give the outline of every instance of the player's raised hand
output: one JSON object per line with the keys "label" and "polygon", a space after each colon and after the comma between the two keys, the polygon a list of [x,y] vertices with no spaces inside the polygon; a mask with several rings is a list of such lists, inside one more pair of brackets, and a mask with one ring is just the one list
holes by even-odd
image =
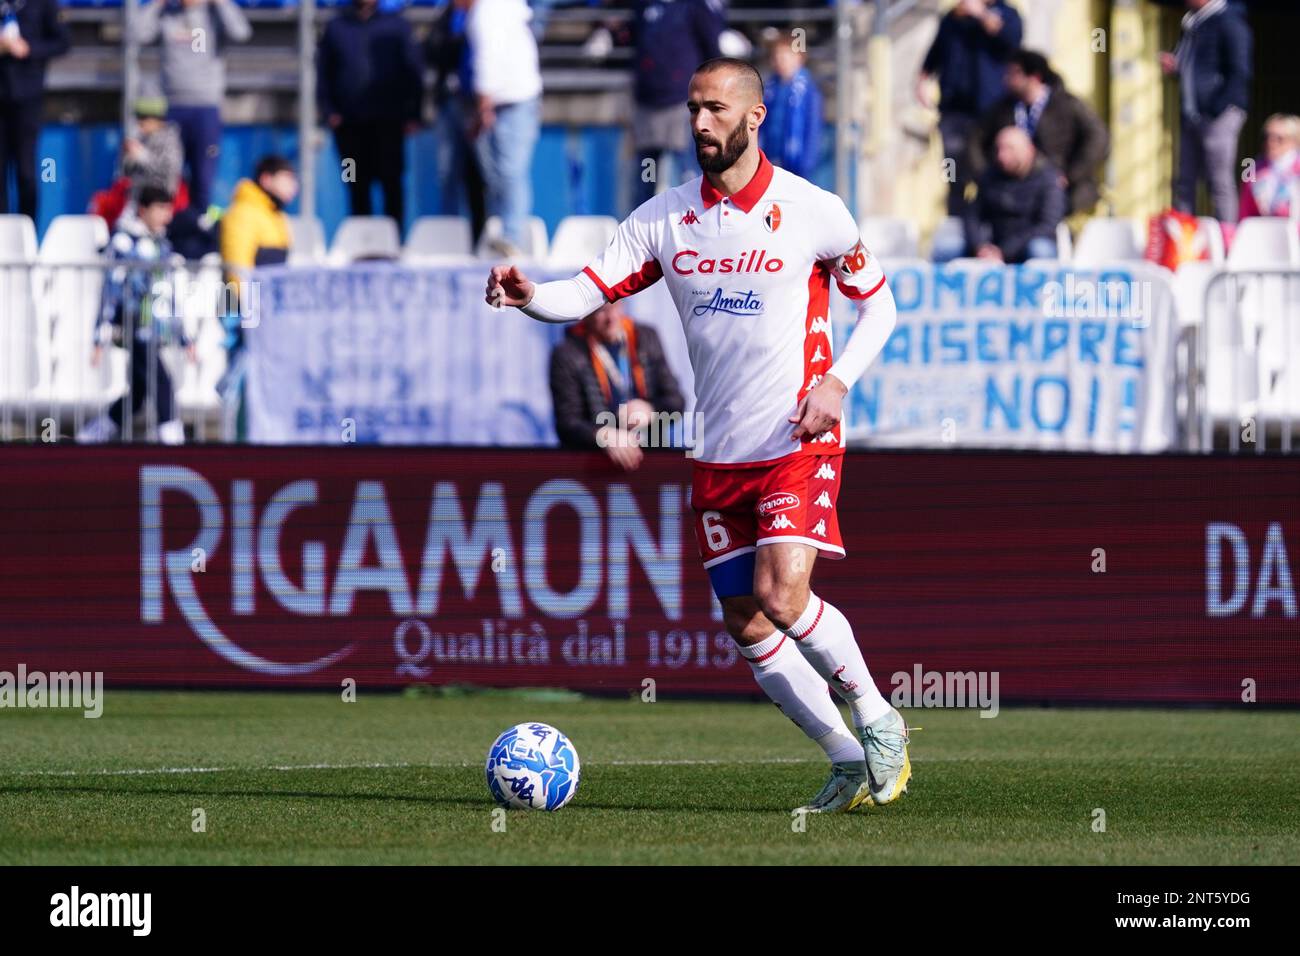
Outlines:
{"label": "player's raised hand", "polygon": [[532,299],[535,289],[535,284],[526,278],[517,265],[493,267],[488,278],[485,293],[485,301],[494,308],[509,307],[521,307],[527,305]]}
{"label": "player's raised hand", "polygon": [[832,428],[842,418],[842,399],[848,388],[836,377],[828,374],[800,401],[795,414],[787,420],[796,426],[791,437],[791,441],[810,441]]}

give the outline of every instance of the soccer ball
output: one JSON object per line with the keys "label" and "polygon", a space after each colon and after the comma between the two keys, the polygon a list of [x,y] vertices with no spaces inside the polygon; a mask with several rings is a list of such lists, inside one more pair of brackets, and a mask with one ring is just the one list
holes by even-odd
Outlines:
{"label": "soccer ball", "polygon": [[489,789],[496,802],[506,807],[553,811],[562,808],[572,799],[578,787],[580,771],[579,757],[571,742],[560,732],[547,724],[533,722],[519,724],[503,732],[490,747],[486,764],[486,778]]}

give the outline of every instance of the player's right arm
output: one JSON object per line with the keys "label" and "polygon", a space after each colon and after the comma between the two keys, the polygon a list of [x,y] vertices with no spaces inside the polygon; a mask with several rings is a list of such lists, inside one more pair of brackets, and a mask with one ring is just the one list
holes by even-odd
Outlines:
{"label": "player's right arm", "polygon": [[491,270],[485,292],[486,303],[495,307],[511,306],[540,321],[566,323],[584,318],[605,303],[617,301],[654,283],[663,275],[655,252],[654,231],[658,220],[662,219],[662,197],[655,197],[643,204],[618,226],[608,247],[580,273],[568,279],[539,283],[531,282],[517,266],[498,266]]}

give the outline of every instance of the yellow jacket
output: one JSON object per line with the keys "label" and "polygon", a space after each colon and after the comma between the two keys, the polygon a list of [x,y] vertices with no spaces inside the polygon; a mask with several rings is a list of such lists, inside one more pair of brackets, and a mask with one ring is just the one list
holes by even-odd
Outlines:
{"label": "yellow jacket", "polygon": [[220,230],[220,254],[228,269],[228,279],[238,287],[239,271],[250,269],[256,266],[280,264],[286,262],[290,244],[290,229],[288,216],[276,206],[271,197],[252,180],[242,179],[236,184],[231,203],[222,216]]}

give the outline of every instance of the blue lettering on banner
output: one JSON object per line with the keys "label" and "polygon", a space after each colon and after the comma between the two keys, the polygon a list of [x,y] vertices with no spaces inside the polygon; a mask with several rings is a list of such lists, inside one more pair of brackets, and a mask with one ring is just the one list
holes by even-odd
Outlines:
{"label": "blue lettering on banner", "polygon": [[[1171,332],[1171,303],[1167,283],[1157,271],[1143,267],[1072,271],[1065,268],[924,266],[909,263],[886,269],[899,314],[898,323],[877,360],[848,395],[849,439],[898,436],[920,444],[959,443],[996,444],[1005,438],[1026,445],[1041,437],[1055,447],[1112,447],[1122,436],[1128,449],[1138,440],[1158,449],[1173,439]],[[841,346],[851,324],[835,322],[837,346]],[[948,423],[958,426],[954,438],[939,438]],[[1142,439],[1144,428],[1155,437]]]}

